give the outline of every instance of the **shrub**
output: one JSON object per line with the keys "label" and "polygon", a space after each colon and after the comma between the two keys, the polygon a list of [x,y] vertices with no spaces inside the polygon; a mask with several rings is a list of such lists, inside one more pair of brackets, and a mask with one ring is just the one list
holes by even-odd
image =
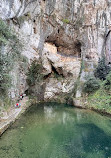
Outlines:
{"label": "shrub", "polygon": [[98,66],[95,71],[94,73],[95,77],[99,78],[101,80],[105,80],[106,78],[106,77],[110,71],[111,69],[107,64],[106,66],[105,59],[106,58],[103,58],[99,60]]}
{"label": "shrub", "polygon": [[0,18],[0,43],[2,43],[6,44],[8,41],[8,40],[13,38],[13,37],[8,26],[4,23],[6,22],[3,22]]}
{"label": "shrub", "polygon": [[94,92],[100,88],[100,84],[98,80],[96,78],[92,77],[88,77],[87,81],[84,83],[83,90],[84,92],[90,94],[88,93],[93,93]]}
{"label": "shrub", "polygon": [[107,76],[105,82],[104,80],[103,85],[105,89],[106,90],[111,90],[111,71]]}
{"label": "shrub", "polygon": [[62,22],[68,24],[71,22],[67,19],[62,19]]}
{"label": "shrub", "polygon": [[36,60],[34,60],[31,65],[29,69],[27,74],[25,75],[27,75],[27,79],[26,79],[29,86],[35,85],[36,82],[40,82],[43,78],[43,74],[41,74],[42,70],[42,66],[40,62],[39,64]]}
{"label": "shrub", "polygon": [[93,107],[94,109],[98,109],[103,111],[106,112],[111,113],[111,95],[108,95],[107,91],[105,91],[101,86],[101,88],[91,95],[88,96],[88,105],[89,107]]}

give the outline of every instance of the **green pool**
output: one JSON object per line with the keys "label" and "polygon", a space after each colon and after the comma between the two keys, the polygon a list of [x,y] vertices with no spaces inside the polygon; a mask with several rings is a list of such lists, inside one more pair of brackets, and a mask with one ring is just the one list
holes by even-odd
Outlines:
{"label": "green pool", "polygon": [[36,105],[29,108],[25,114],[10,127],[0,138],[0,158],[111,158],[111,119],[90,111],[77,109],[63,105],[55,103],[44,103]]}

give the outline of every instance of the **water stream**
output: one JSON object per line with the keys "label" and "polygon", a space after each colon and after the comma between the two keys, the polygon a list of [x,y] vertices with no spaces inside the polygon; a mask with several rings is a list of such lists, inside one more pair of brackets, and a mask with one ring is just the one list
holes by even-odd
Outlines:
{"label": "water stream", "polygon": [[111,119],[100,115],[94,112],[89,111],[85,110],[76,109],[72,107],[67,107],[67,106],[55,103],[46,103],[42,104],[35,105],[29,108],[26,113],[9,128],[0,138],[0,158],[111,158]]}

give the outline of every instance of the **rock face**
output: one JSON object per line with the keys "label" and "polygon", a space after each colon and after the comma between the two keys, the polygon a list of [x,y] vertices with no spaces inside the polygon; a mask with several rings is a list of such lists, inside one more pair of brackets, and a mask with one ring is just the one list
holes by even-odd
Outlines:
{"label": "rock face", "polygon": [[[111,61],[111,42],[110,38],[111,30],[111,0],[74,0],[36,0],[1,0],[0,5],[0,17],[4,20],[8,20],[10,24],[15,30],[19,35],[20,39],[23,41],[24,47],[22,54],[26,56],[30,63],[35,59],[40,60],[41,58],[44,69],[44,73],[47,77],[45,91],[44,95],[44,99],[50,99],[62,93],[69,93],[75,88],[75,84],[79,78],[81,82],[84,82],[86,76],[93,73],[94,68],[97,64],[98,60],[103,54],[106,55],[107,61],[109,64]],[[76,97],[81,97],[81,86],[76,87]],[[23,91],[27,88],[23,86],[21,89]]]}

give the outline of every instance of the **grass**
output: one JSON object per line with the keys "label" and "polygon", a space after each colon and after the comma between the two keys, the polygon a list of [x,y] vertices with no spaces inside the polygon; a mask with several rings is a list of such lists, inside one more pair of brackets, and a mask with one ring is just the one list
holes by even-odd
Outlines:
{"label": "grass", "polygon": [[95,108],[93,109],[99,110],[103,112],[107,112],[107,113],[111,114],[111,95],[109,91],[109,93],[106,91],[101,87],[100,89],[93,94],[90,94],[88,97],[88,101],[86,106],[90,108]]}
{"label": "grass", "polygon": [[[87,103],[86,103],[86,107],[90,108],[90,109],[94,109],[94,110],[100,111],[100,112],[107,113],[107,114],[111,114],[111,70],[108,75],[105,77],[105,80],[98,80],[96,79],[96,80],[94,80],[94,81],[92,80],[91,81],[93,81],[93,82],[89,82],[90,80],[87,80],[87,82],[85,84],[88,85],[87,87],[84,88],[87,88],[86,90],[88,90],[89,91],[89,93],[87,93],[86,98],[87,98]],[[95,82],[94,81],[96,81],[96,80],[98,81],[98,84],[99,86],[98,89],[95,89],[95,91],[93,91],[93,86],[94,88],[96,87],[96,84],[94,84]],[[104,76],[104,72],[103,72],[103,76]],[[89,90],[90,90],[90,91]]]}

